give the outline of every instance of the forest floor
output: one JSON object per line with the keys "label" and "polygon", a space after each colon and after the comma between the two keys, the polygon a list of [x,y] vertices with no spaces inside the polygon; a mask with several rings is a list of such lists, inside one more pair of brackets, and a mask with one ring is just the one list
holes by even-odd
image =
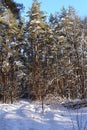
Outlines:
{"label": "forest floor", "polygon": [[42,107],[40,102],[21,100],[13,104],[0,104],[0,130],[87,130],[87,107],[85,107],[77,109],[73,109],[67,108],[61,105],[44,105],[44,109],[42,112]]}

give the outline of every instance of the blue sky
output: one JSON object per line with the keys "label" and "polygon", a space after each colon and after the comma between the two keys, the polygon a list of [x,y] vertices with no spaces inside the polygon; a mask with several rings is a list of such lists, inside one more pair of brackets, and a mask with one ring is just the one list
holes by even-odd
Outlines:
{"label": "blue sky", "polygon": [[[75,8],[76,10],[76,11],[80,17],[82,17],[87,16],[87,0],[39,0],[39,2],[43,3],[41,5],[41,9],[42,11],[46,11],[48,14],[49,15],[51,13],[59,12],[63,6],[66,8],[68,8],[68,6],[71,6]],[[32,4],[32,0],[14,0],[19,3],[23,3],[25,7],[25,12],[27,12],[29,8],[30,8]]]}

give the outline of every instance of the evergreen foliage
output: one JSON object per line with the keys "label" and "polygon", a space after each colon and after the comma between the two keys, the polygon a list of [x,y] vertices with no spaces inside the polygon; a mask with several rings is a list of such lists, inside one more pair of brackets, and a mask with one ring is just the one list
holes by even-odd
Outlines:
{"label": "evergreen foliage", "polygon": [[42,100],[42,104],[44,97],[48,94],[52,94],[63,97],[75,99],[76,98],[86,98],[87,92],[86,83],[87,85],[87,59],[86,61],[87,55],[87,46],[86,48],[87,40],[87,16],[82,20],[76,13],[73,7],[68,7],[68,9],[62,8],[60,12],[55,14],[51,14],[49,18],[49,22],[46,21],[46,17],[43,11],[40,10],[41,4],[37,0],[33,0],[32,6],[27,13],[28,19],[26,22],[22,17],[21,19],[20,10],[23,9],[23,5],[17,3],[12,0],[1,0],[0,3],[0,95],[4,103],[11,101],[11,103],[18,98],[23,97]]}

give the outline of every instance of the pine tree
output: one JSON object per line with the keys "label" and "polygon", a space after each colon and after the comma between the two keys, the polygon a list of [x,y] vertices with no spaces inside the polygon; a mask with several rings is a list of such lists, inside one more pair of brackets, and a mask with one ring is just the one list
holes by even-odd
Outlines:
{"label": "pine tree", "polygon": [[29,16],[29,20],[27,26],[28,42],[29,40],[28,45],[28,46],[31,50],[30,54],[32,57],[31,56],[32,60],[32,72],[33,76],[32,74],[33,82],[33,92],[35,93],[36,97],[37,98],[41,99],[42,93],[42,89],[41,84],[43,84],[42,82],[41,75],[43,74],[41,74],[43,70],[40,69],[43,69],[42,64],[42,63],[44,59],[43,59],[45,56],[44,51],[47,41],[46,35],[48,30],[49,30],[49,26],[45,21],[45,19],[44,12],[40,11],[40,3],[36,0],[34,0],[31,8],[29,12],[28,11]]}
{"label": "pine tree", "polygon": [[15,68],[11,65],[10,64],[9,60],[11,56],[14,60],[13,52],[14,53],[12,49],[12,43],[13,39],[14,39],[18,38],[15,36],[19,36],[20,28],[18,26],[18,22],[16,18],[12,12],[8,7],[9,6],[4,6],[4,3],[2,4],[1,5],[3,9],[2,15],[0,17],[0,24],[1,26],[4,30],[4,32],[2,32],[2,36],[3,34],[2,38],[4,42],[5,43],[1,43],[1,46],[3,46],[3,50],[2,55],[3,55],[2,60],[2,69],[1,67],[2,71],[1,69],[3,80],[3,102],[6,103],[6,100],[9,99],[10,94],[9,96],[10,92],[11,94],[11,103],[13,103],[14,84],[14,80],[12,77],[12,84],[10,84],[9,78],[10,72],[11,74],[13,73],[14,75],[14,70],[11,68]]}
{"label": "pine tree", "polygon": [[[78,29],[81,28],[81,21],[77,15],[76,15],[75,11],[71,6],[67,11],[63,6],[63,8],[60,14],[53,16],[55,17],[51,16],[50,20],[52,28],[53,26],[54,32],[54,54],[56,58],[54,66],[55,64],[56,68],[56,78],[55,77],[54,80],[56,79],[57,84],[57,91],[61,96],[72,97],[77,97],[79,92],[80,95],[80,87],[82,86],[81,83],[81,79],[76,78],[76,75],[79,75],[75,73],[78,71],[75,69],[79,68],[75,66],[79,66],[80,71],[81,71],[80,60],[78,56],[80,55],[79,49],[81,45],[79,39],[82,33],[80,33],[82,32]],[[73,85],[75,86],[73,89]],[[76,63],[77,61],[79,63]],[[74,95],[71,94],[75,93],[74,94]],[[80,79],[80,83],[79,81]],[[76,92],[77,90],[78,92]],[[75,61],[76,59],[76,62]],[[65,80],[66,79],[68,80]]]}

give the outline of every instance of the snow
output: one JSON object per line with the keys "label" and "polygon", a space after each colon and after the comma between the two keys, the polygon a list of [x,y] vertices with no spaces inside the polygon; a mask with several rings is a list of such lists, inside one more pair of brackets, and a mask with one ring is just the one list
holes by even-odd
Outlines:
{"label": "snow", "polygon": [[30,24],[32,25],[33,24],[39,24],[41,22],[38,20],[31,20]]}
{"label": "snow", "polygon": [[36,21],[37,24],[41,23],[39,22],[41,21]]}
{"label": "snow", "polygon": [[64,36],[59,36],[58,38],[59,40],[63,40],[64,38]]}
{"label": "snow", "polygon": [[19,45],[15,42],[11,42],[10,44],[14,46]]}
{"label": "snow", "polygon": [[22,67],[23,66],[21,61],[15,61],[15,64],[20,67]]}
{"label": "snow", "polygon": [[21,71],[19,75],[18,73],[18,77],[22,77],[26,75],[26,74],[22,72]]}
{"label": "snow", "polygon": [[73,22],[68,22],[69,25],[73,25]]}
{"label": "snow", "polygon": [[[20,101],[13,104],[0,104],[0,130],[84,130],[85,125],[85,124],[87,120],[87,109],[86,107],[84,108],[73,110],[65,108],[61,105],[54,105],[56,106],[48,105],[44,105],[44,113],[42,110],[41,103],[32,101],[34,102],[24,100],[20,100]],[[86,127],[85,129],[86,130]]]}
{"label": "snow", "polygon": [[13,55],[12,54],[11,52],[8,52],[8,56],[9,58]]}
{"label": "snow", "polygon": [[41,28],[42,27],[39,26],[35,27],[35,29],[31,32],[35,32],[41,29]]}
{"label": "snow", "polygon": [[5,61],[3,61],[3,67],[8,66],[9,66],[9,63]]}
{"label": "snow", "polygon": [[39,14],[40,13],[36,13],[32,14],[32,16],[35,16]]}
{"label": "snow", "polygon": [[63,21],[65,21],[65,18],[60,19]]}
{"label": "snow", "polygon": [[55,24],[54,28],[57,28],[58,26],[58,24]]}
{"label": "snow", "polygon": [[66,15],[66,18],[69,18],[69,15]]}

